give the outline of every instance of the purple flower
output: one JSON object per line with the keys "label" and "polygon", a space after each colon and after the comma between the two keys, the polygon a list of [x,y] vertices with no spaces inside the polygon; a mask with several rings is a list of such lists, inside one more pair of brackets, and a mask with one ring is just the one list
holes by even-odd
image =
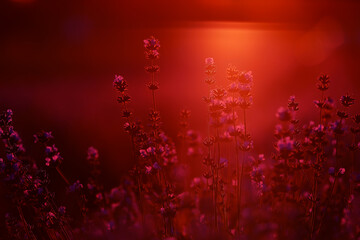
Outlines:
{"label": "purple flower", "polygon": [[318,126],[314,127],[313,128],[314,132],[319,133],[324,132],[325,128],[324,125],[319,124]]}
{"label": "purple flower", "polygon": [[149,51],[145,51],[145,58],[151,60],[158,59],[160,55],[158,51],[159,50],[147,50]]}
{"label": "purple flower", "polygon": [[14,154],[10,153],[8,154],[6,154],[6,158],[10,161],[14,160],[15,158]]}
{"label": "purple flower", "polygon": [[210,85],[214,83],[215,83],[214,74],[215,76],[216,70],[214,60],[213,58],[206,58],[205,61],[205,73],[208,77],[206,78],[205,82]]}
{"label": "purple flower", "polygon": [[232,137],[228,131],[225,131],[222,136],[221,139],[226,142],[230,142],[232,138]]}
{"label": "purple flower", "polygon": [[336,120],[336,121],[330,124],[330,129],[336,134],[343,134],[345,130],[346,129],[342,127],[342,122],[340,120]]}
{"label": "purple flower", "polygon": [[95,189],[95,186],[92,184],[88,183],[87,186],[87,187],[90,191]]}
{"label": "purple flower", "polygon": [[355,100],[355,99],[351,97],[351,96],[347,94],[347,95],[342,96],[340,99],[341,102],[343,106],[348,107],[354,104]]}
{"label": "purple flower", "polygon": [[240,97],[239,100],[239,105],[242,109],[246,109],[250,107],[253,103],[253,99],[251,95],[250,97]]}
{"label": "purple flower", "polygon": [[50,154],[53,152],[53,148],[50,146],[46,146],[45,149],[45,153],[49,155]]}
{"label": "purple flower", "polygon": [[201,183],[201,178],[197,177],[196,177],[194,178],[193,179],[191,183],[190,186],[192,188],[199,186]]}
{"label": "purple flower", "polygon": [[42,131],[38,133],[32,136],[34,136],[34,143],[40,142],[43,143],[49,142],[52,138],[53,140],[52,132],[50,131],[48,132]]}
{"label": "purple flower", "polygon": [[153,168],[156,170],[160,170],[161,168],[161,166],[157,163],[159,162],[156,162],[153,164]]}
{"label": "purple flower", "polygon": [[156,150],[155,147],[148,147],[146,150],[147,153],[151,155],[154,155]]}
{"label": "purple flower", "polygon": [[79,180],[75,181],[72,185],[69,186],[69,191],[71,192],[75,192],[80,190],[83,189],[83,185],[81,184]]}
{"label": "purple flower", "polygon": [[115,75],[115,77],[113,83],[114,88],[116,88],[120,93],[124,93],[127,89],[127,83],[121,75]]}
{"label": "purple flower", "polygon": [[59,214],[61,215],[65,215],[66,211],[66,207],[64,206],[60,206],[58,209]]}
{"label": "purple flower", "polygon": [[353,121],[357,124],[360,124],[360,114],[355,114],[353,117]]}
{"label": "purple flower", "polygon": [[239,74],[239,78],[238,81],[243,84],[252,84],[253,80],[253,76],[251,71],[247,71],[249,72],[242,72]]}
{"label": "purple flower", "polygon": [[289,109],[282,107],[280,107],[277,112],[276,115],[277,118],[281,121],[290,121],[292,119],[292,115],[290,111],[289,110]]}
{"label": "purple flower", "polygon": [[8,109],[0,115],[0,120],[2,120],[7,124],[5,125],[10,125],[12,122],[13,111],[10,109]]}
{"label": "purple flower", "polygon": [[[160,67],[157,65],[152,65],[148,66],[145,66],[145,71],[149,73],[155,73],[160,71]],[[158,89],[158,84],[156,84],[152,83],[151,85],[150,83],[148,87],[151,89],[152,88],[157,88],[154,90]]]}
{"label": "purple flower", "polygon": [[99,158],[99,154],[97,149],[91,146],[91,147],[88,148],[87,154],[88,154],[87,158],[88,160],[93,159],[97,159]]}
{"label": "purple flower", "polygon": [[249,96],[251,89],[251,85],[249,84],[239,84],[237,88],[238,88],[238,91],[240,95],[244,97],[245,96]]}
{"label": "purple flower", "polygon": [[[49,167],[51,165],[56,166],[61,163],[63,159],[60,155],[60,154],[57,150],[57,149],[53,144],[52,151],[48,153],[46,159],[45,157],[46,165],[47,166]],[[48,147],[47,149],[49,149]]]}
{"label": "purple flower", "polygon": [[290,97],[288,103],[289,110],[290,109],[294,111],[298,111],[299,110],[298,103],[295,102],[295,96],[293,95],[291,96]]}
{"label": "purple flower", "polygon": [[229,134],[232,136],[242,136],[244,133],[244,126],[242,125],[239,125],[235,126],[235,128],[232,126],[231,125],[228,129]]}
{"label": "purple flower", "polygon": [[152,169],[152,167],[150,166],[145,166],[145,172],[146,174],[150,174]]}
{"label": "purple flower", "polygon": [[253,147],[253,141],[251,140],[246,140],[241,144],[240,145],[240,149],[243,151],[248,151],[252,149]]}
{"label": "purple flower", "polygon": [[329,76],[325,74],[321,74],[323,75],[320,75],[318,79],[319,81],[318,85],[317,83],[317,87],[320,91],[324,91],[328,89],[329,87]]}
{"label": "purple flower", "polygon": [[218,88],[216,89],[211,90],[211,97],[214,99],[221,100],[225,99],[224,98],[227,94],[228,93],[224,90],[226,89]]}
{"label": "purple flower", "polygon": [[114,231],[115,229],[115,225],[114,221],[109,221],[107,224],[107,230],[110,231]]}
{"label": "purple flower", "polygon": [[13,168],[15,172],[18,172],[19,171],[21,167],[21,163],[19,162],[17,162],[13,164]]}
{"label": "purple flower", "polygon": [[214,63],[214,59],[210,57],[206,58],[205,59],[205,64],[208,65],[213,65]]}
{"label": "purple flower", "polygon": [[103,200],[103,196],[102,193],[97,193],[96,195],[96,199],[100,201]]}
{"label": "purple flower", "polygon": [[143,157],[144,158],[148,156],[147,151],[143,149],[139,149],[141,150],[139,151],[142,158]]}
{"label": "purple flower", "polygon": [[340,175],[344,175],[345,173],[345,168],[339,168],[338,174],[339,173]]}
{"label": "purple flower", "polygon": [[209,111],[211,112],[215,112],[223,110],[225,107],[225,105],[223,101],[221,100],[215,99],[211,99],[211,101],[209,105]]}
{"label": "purple flower", "polygon": [[152,36],[150,38],[143,40],[145,49],[150,51],[155,50],[159,50],[160,46],[160,44],[159,40]]}
{"label": "purple flower", "polygon": [[228,87],[228,92],[233,93],[235,93],[239,91],[239,88],[240,84],[236,82],[231,82],[229,86]]}
{"label": "purple flower", "polygon": [[294,148],[294,141],[289,137],[285,137],[287,138],[280,139],[277,143],[277,147],[280,152],[289,152],[293,150]]}
{"label": "purple flower", "polygon": [[235,67],[237,66],[229,65],[226,71],[227,73],[227,79],[232,83],[233,83],[239,80],[239,75],[240,77],[239,70]]}
{"label": "purple flower", "polygon": [[335,104],[334,99],[333,99],[329,97],[327,97],[324,102],[323,104],[323,108],[328,110],[332,110],[335,106]]}

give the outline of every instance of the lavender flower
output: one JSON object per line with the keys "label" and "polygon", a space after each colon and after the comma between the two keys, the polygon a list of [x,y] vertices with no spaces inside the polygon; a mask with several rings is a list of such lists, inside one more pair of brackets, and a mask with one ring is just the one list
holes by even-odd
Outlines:
{"label": "lavender flower", "polygon": [[127,89],[128,85],[124,78],[120,75],[115,75],[115,77],[113,83],[114,88],[121,93],[124,93]]}
{"label": "lavender flower", "polygon": [[287,109],[283,107],[280,107],[277,111],[276,116],[280,121],[284,121],[285,122],[290,121],[293,117],[291,112]]}
{"label": "lavender flower", "polygon": [[349,107],[354,104],[355,100],[355,99],[350,96],[348,94],[343,96],[340,99],[341,102],[343,106],[348,107]]}
{"label": "lavender flower", "polygon": [[319,81],[319,83],[317,83],[317,87],[320,91],[324,91],[328,89],[329,88],[329,84],[330,80],[329,81],[329,76],[325,74],[321,74],[323,75],[320,75],[318,79]]}
{"label": "lavender flower", "polygon": [[69,186],[69,190],[70,192],[74,192],[81,191],[83,189],[83,185],[81,184],[79,180],[76,180],[73,184]]}
{"label": "lavender flower", "polygon": [[215,83],[215,79],[214,76],[216,72],[216,70],[215,63],[213,58],[206,58],[205,61],[205,72],[206,76],[205,83],[208,83],[206,84],[211,85]]}
{"label": "lavender flower", "polygon": [[277,143],[277,149],[281,152],[289,152],[293,150],[294,150],[294,142],[290,137],[286,137],[282,139],[280,139]]}
{"label": "lavender flower", "polygon": [[160,46],[160,44],[159,40],[152,36],[150,38],[146,39],[142,42],[144,42],[144,48],[147,50],[151,51],[155,50],[159,50]]}

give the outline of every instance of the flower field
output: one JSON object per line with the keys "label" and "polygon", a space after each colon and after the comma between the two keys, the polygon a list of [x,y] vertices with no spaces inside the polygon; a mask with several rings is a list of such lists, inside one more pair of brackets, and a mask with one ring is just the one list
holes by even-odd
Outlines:
{"label": "flower field", "polygon": [[[63,169],[63,164],[74,160],[63,157],[57,144],[56,133],[49,130],[36,132],[33,136],[34,145],[40,153],[33,156],[26,149],[14,121],[17,117],[16,109],[4,109],[0,116],[0,135],[2,140],[0,162],[1,185],[7,204],[3,225],[4,239],[162,239],[170,240],[185,239],[360,239],[360,168],[359,161],[360,137],[360,115],[357,111],[357,100],[352,94],[340,93],[340,97],[332,97],[329,92],[334,81],[330,75],[320,73],[308,88],[316,97],[310,105],[302,105],[293,93],[271,116],[261,115],[253,104],[258,98],[252,91],[257,82],[257,73],[231,64],[220,71],[215,58],[208,57],[203,60],[203,87],[208,94],[197,97],[203,101],[203,108],[206,114],[200,131],[191,125],[193,114],[192,108],[178,109],[177,122],[166,123],[162,119],[161,105],[168,105],[158,97],[164,80],[158,75],[161,69],[162,41],[152,36],[143,40],[144,62],[146,66],[136,66],[145,70],[146,76],[141,89],[136,90],[147,92],[147,99],[142,104],[148,108],[147,113],[139,113],[134,106],[138,100],[129,93],[134,87],[126,72],[116,73],[114,79],[106,79],[108,85],[113,87],[120,115],[118,122],[125,134],[120,143],[126,142],[129,147],[122,160],[127,161],[131,167],[118,177],[120,184],[107,185],[102,179],[101,152],[94,146],[89,146],[86,156],[86,178],[78,179],[76,175]],[[269,119],[277,119],[271,136],[263,136],[266,141],[256,142],[252,133],[255,127],[248,118],[255,112],[265,122]],[[311,119],[301,118],[301,111],[311,109]],[[256,152],[258,144],[266,144],[267,152]],[[177,134],[168,134],[165,127],[171,125]]]}

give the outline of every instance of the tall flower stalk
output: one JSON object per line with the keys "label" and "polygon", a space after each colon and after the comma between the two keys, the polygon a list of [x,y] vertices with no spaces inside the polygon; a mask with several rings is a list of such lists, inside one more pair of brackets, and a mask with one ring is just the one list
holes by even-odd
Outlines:
{"label": "tall flower stalk", "polygon": [[211,125],[215,131],[215,140],[216,148],[214,148],[214,155],[215,159],[214,170],[214,187],[215,195],[214,193],[215,203],[215,208],[214,212],[215,216],[215,229],[219,229],[218,217],[219,213],[219,209],[220,207],[218,203],[219,201],[221,187],[220,186],[222,179],[220,175],[221,164],[220,159],[221,161],[221,146],[220,129],[224,123],[222,117],[224,108],[225,108],[224,100],[227,93],[224,89],[220,88],[216,88],[211,91],[209,109],[210,113]]}
{"label": "tall flower stalk", "polygon": [[356,152],[360,149],[360,143],[357,144],[357,140],[360,132],[360,114],[355,114],[352,118],[353,122],[356,126],[351,127],[352,138],[352,142],[350,146],[349,145],[349,149],[351,152],[351,159],[349,175],[349,199],[348,204],[350,205],[354,197],[354,185],[355,179],[354,175],[355,161]]}
{"label": "tall flower stalk", "polygon": [[211,178],[212,179],[210,187],[211,187],[212,193],[213,216],[214,220],[214,229],[217,230],[217,195],[216,190],[217,186],[216,181],[216,163],[213,155],[211,149],[214,145],[215,141],[214,137],[210,135],[211,119],[210,105],[211,103],[211,88],[216,81],[215,80],[216,66],[215,68],[214,58],[205,58],[205,73],[206,75],[205,82],[208,86],[209,90],[209,97],[204,97],[204,101],[209,105],[208,122],[207,137],[204,141],[204,145],[207,147],[208,151],[203,163],[209,167],[210,172],[203,174],[207,179]]}
{"label": "tall flower stalk", "polygon": [[124,125],[125,131],[129,133],[130,137],[132,158],[135,165],[134,171],[136,178],[138,194],[140,212],[141,216],[142,224],[144,224],[144,214],[143,197],[141,184],[142,180],[139,168],[138,155],[137,147],[135,141],[140,133],[139,125],[133,118],[133,113],[129,109],[129,102],[131,101],[131,97],[128,93],[128,84],[124,77],[120,75],[115,75],[113,82],[113,86],[117,91],[119,95],[117,100],[120,105],[122,109],[122,117],[126,120]]}
{"label": "tall flower stalk", "polygon": [[156,111],[156,106],[155,91],[159,89],[159,84],[156,80],[155,78],[155,74],[159,72],[160,69],[156,62],[159,58],[160,54],[159,53],[160,44],[159,40],[152,36],[149,38],[144,40],[145,56],[145,58],[149,61],[149,65],[145,66],[145,71],[151,75],[151,79],[149,83],[148,84],[148,88],[151,90],[152,94],[153,110]]}
{"label": "tall flower stalk", "polygon": [[149,135],[148,142],[144,145],[147,146],[147,153],[144,155],[144,149],[140,150],[142,155],[146,158],[151,159],[152,164],[153,174],[157,177],[157,181],[159,185],[159,189],[157,191],[161,190],[155,200],[160,204],[160,213],[163,219],[164,233],[164,237],[174,236],[175,232],[174,225],[174,221],[176,213],[176,206],[175,201],[174,186],[168,174],[169,174],[174,164],[176,164],[178,160],[174,143],[168,138],[162,130],[161,127],[160,113],[158,111],[155,96],[155,91],[159,89],[159,85],[155,78],[155,74],[159,72],[159,67],[156,63],[160,56],[159,51],[160,45],[159,40],[153,37],[144,40],[145,54],[145,58],[150,61],[149,65],[144,68],[151,76],[151,80],[147,85],[152,94],[153,109],[149,112],[149,121],[151,126],[151,132]]}
{"label": "tall flower stalk", "polygon": [[[215,82],[215,66],[213,58],[208,58],[205,60],[206,68],[206,77],[205,81],[209,86],[210,94],[208,98],[203,98],[208,105],[209,111],[209,115],[208,138],[213,139],[210,141],[206,141],[213,146],[213,155],[211,158],[211,149],[209,144],[208,160],[206,162],[210,163],[212,180],[213,199],[214,213],[214,228],[217,232],[220,228],[220,224],[221,216],[222,213],[224,226],[226,226],[226,210],[225,195],[223,181],[220,171],[224,166],[224,159],[221,158],[221,144],[222,140],[221,130],[224,125],[225,98],[227,94],[226,90],[220,87],[220,84],[216,84],[219,86],[213,89],[210,88]],[[210,131],[212,128],[214,132],[214,136],[210,136]]]}
{"label": "tall flower stalk", "polygon": [[334,193],[338,180],[344,175],[346,170],[344,166],[343,156],[341,145],[342,138],[345,132],[345,120],[349,117],[348,108],[354,104],[355,101],[356,100],[347,94],[340,98],[340,103],[345,109],[345,111],[337,111],[337,115],[339,119],[332,123],[330,127],[335,139],[334,153],[335,157],[335,167],[331,167],[329,170],[330,175],[334,178],[330,186],[329,195],[326,200],[325,205],[324,211],[322,215],[320,220],[319,225],[317,232],[320,233],[321,228],[325,219],[330,204],[333,199]]}
{"label": "tall flower stalk", "polygon": [[[251,138],[247,131],[247,127],[246,110],[252,105],[253,101],[251,91],[253,83],[253,79],[252,72],[248,71],[249,72],[241,72],[239,75],[238,83],[239,91],[239,105],[242,112],[243,117],[244,133],[241,139],[241,143],[240,143],[239,147],[242,152],[242,158],[240,176],[238,176],[239,182],[239,196],[238,200],[239,207],[238,214],[240,214],[241,209],[242,197],[243,187],[242,187],[244,172],[244,166],[246,158],[246,152],[250,151],[253,147],[253,143]],[[241,234],[241,225],[240,216],[238,216],[238,233]]]}
{"label": "tall flower stalk", "polygon": [[235,204],[237,224],[237,230],[240,230],[240,184],[240,173],[239,150],[239,145],[238,138],[244,135],[244,127],[236,124],[238,118],[237,113],[237,109],[239,106],[239,101],[238,96],[240,88],[239,87],[239,80],[240,74],[237,68],[233,66],[229,66],[227,70],[227,78],[230,84],[227,90],[230,95],[226,102],[227,107],[230,111],[232,115],[232,126],[229,130],[230,136],[233,136],[234,140],[235,156],[236,170],[235,193],[235,200],[236,204]]}
{"label": "tall flower stalk", "polygon": [[[322,164],[324,160],[324,154],[323,145],[324,141],[323,138],[324,134],[320,134],[318,138],[318,145],[315,147],[319,150],[316,151],[316,157],[315,161],[313,165],[313,173],[314,171],[313,177],[312,198],[311,217],[310,222],[311,226],[310,233],[310,239],[312,239],[315,231],[317,215],[318,195],[317,197],[318,191],[318,179],[321,173]],[[328,91],[330,81],[328,75],[322,74],[318,80],[317,87],[321,92],[321,99],[314,102],[319,109],[319,133],[321,133],[326,129],[323,123],[324,115],[324,109],[328,109],[325,101],[324,94],[327,89]]]}

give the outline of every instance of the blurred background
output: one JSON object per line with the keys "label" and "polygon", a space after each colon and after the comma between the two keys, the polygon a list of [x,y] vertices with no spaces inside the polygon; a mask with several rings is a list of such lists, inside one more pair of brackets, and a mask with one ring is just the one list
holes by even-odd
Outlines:
{"label": "blurred background", "polygon": [[[249,130],[253,135],[255,142],[254,154],[263,152],[269,157],[273,144],[273,130],[276,123],[275,113],[279,106],[286,106],[289,95],[295,95],[300,103],[300,117],[302,124],[318,114],[313,101],[320,96],[314,85],[320,73],[330,74],[331,79],[330,94],[337,100],[347,92],[359,100],[360,78],[360,1],[334,1],[240,0],[128,1],[88,1],[1,0],[0,7],[0,109],[13,108],[15,127],[22,137],[28,153],[41,163],[41,147],[33,143],[33,134],[41,130],[52,131],[57,145],[64,158],[63,169],[72,181],[86,176],[85,170],[87,147],[92,146],[99,148],[104,180],[110,188],[120,181],[120,176],[133,165],[127,152],[130,146],[128,136],[123,132],[121,114],[112,85],[114,74],[121,74],[129,81],[129,91],[133,98],[132,106],[138,119],[146,120],[146,114],[150,107],[150,94],[145,86],[149,79],[144,70],[145,63],[143,45],[143,39],[153,35],[160,40],[160,88],[157,97],[165,129],[172,138],[176,139],[179,111],[185,107],[192,111],[191,127],[205,133],[207,110],[201,98],[208,94],[204,78],[204,58],[213,57],[217,66],[217,81],[224,81],[227,65],[232,64],[243,70],[252,70],[254,77],[254,104],[249,111]],[[358,105],[351,110],[359,111]]]}

